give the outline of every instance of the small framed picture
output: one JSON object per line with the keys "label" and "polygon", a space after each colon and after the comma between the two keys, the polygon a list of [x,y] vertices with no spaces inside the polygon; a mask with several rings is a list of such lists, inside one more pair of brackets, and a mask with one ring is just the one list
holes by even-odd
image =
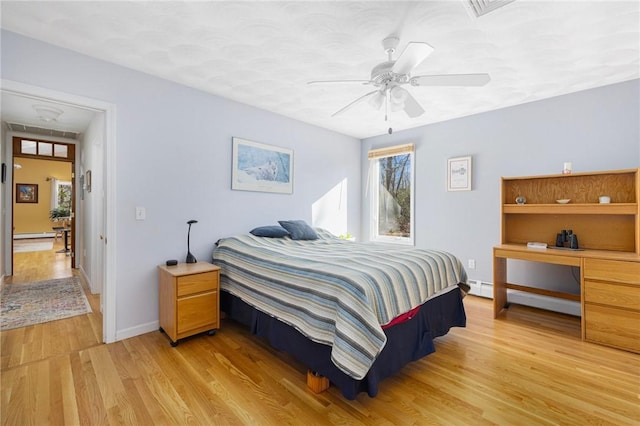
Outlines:
{"label": "small framed picture", "polygon": [[471,191],[472,161],[472,156],[463,156],[465,157],[448,158],[448,167],[447,190],[450,191]]}
{"label": "small framed picture", "polygon": [[87,170],[85,174],[85,183],[87,192],[91,192],[92,190],[92,174],[91,170]]}
{"label": "small framed picture", "polygon": [[38,184],[26,184],[16,183],[16,203],[38,203]]}

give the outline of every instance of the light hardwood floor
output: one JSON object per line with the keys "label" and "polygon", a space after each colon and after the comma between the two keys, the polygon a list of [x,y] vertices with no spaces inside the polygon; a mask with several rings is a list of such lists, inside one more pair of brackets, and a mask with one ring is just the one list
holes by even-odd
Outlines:
{"label": "light hardwood floor", "polygon": [[40,424],[65,425],[132,424],[146,425],[181,424],[223,425],[342,424],[367,425],[470,425],[493,424],[516,425],[589,424],[640,425],[640,356],[580,341],[579,319],[514,305],[503,319],[493,320],[491,300],[468,296],[465,300],[469,326],[455,329],[436,341],[436,353],[405,367],[399,374],[384,381],[375,399],[362,394],[354,401],[346,400],[334,387],[316,396],[305,385],[305,368],[290,357],[273,350],[236,323],[224,319],[216,336],[199,335],[185,340],[173,349],[164,334],[154,332],[106,345],[93,340],[97,318],[63,326],[64,320],[2,333],[1,424],[13,425]]}

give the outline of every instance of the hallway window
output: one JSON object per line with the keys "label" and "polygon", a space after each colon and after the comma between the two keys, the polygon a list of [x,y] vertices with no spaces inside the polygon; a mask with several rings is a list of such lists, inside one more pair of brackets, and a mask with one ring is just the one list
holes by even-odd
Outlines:
{"label": "hallway window", "polygon": [[14,155],[49,157],[61,159],[71,159],[72,161],[75,152],[73,144],[34,140],[21,139],[16,137],[14,140]]}

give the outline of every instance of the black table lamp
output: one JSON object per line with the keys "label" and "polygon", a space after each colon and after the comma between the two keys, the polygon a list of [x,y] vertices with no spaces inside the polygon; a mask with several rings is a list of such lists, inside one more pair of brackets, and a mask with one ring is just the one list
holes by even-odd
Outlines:
{"label": "black table lamp", "polygon": [[190,235],[191,225],[199,222],[196,220],[190,220],[186,223],[189,225],[187,241],[188,252],[186,258],[186,263],[197,263],[197,261],[195,257],[190,251]]}

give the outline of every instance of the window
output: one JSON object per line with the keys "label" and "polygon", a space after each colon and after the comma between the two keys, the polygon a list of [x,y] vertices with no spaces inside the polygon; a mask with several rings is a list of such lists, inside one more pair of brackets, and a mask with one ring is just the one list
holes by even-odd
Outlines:
{"label": "window", "polygon": [[36,141],[22,140],[20,146],[20,152],[24,154],[28,154],[37,155],[37,145],[38,143]]}
{"label": "window", "polygon": [[369,151],[369,158],[371,162],[371,226],[371,239],[376,241],[395,242],[409,244],[414,244],[414,173],[413,169],[414,159],[414,144],[405,145]]}
{"label": "window", "polygon": [[57,190],[55,206],[57,208],[61,208],[67,210],[71,210],[71,191],[72,189],[71,182],[67,181],[56,181],[56,188]]}
{"label": "window", "polygon": [[14,137],[14,142],[13,147],[15,156],[36,156],[44,158],[73,160],[75,154],[74,145],[61,142],[51,142],[35,140],[30,140]]}

